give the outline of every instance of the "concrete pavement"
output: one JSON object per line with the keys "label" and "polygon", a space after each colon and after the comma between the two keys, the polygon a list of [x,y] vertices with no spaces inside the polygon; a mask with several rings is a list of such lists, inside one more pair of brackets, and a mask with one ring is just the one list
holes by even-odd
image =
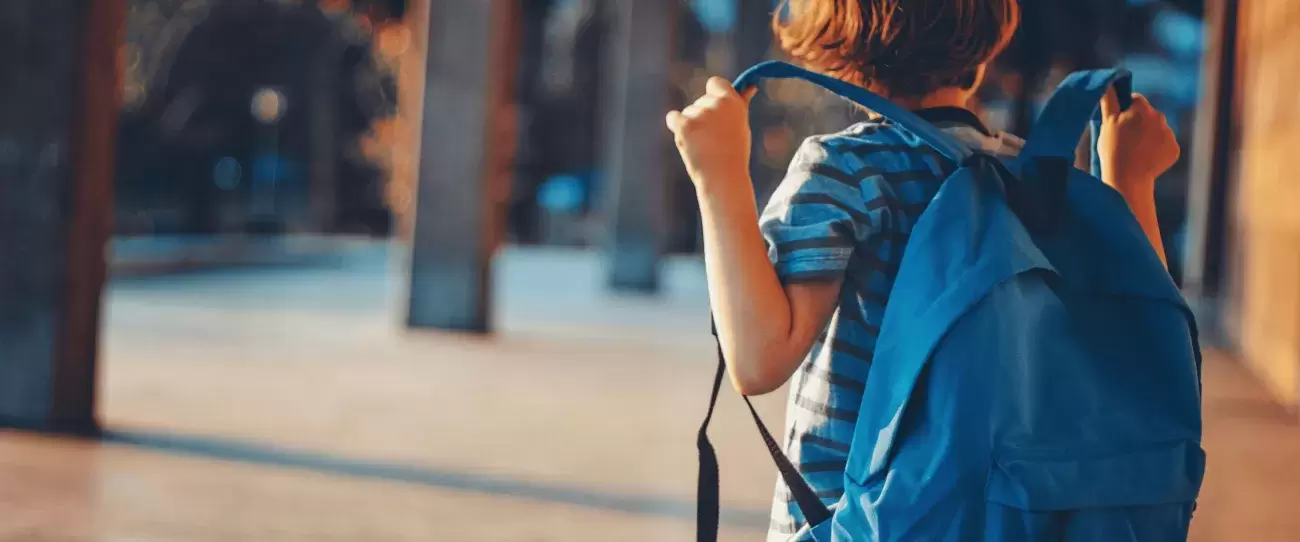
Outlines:
{"label": "concrete pavement", "polygon": [[[114,435],[104,444],[0,433],[0,505],[18,512],[0,514],[0,540],[393,540],[682,540],[691,538],[695,473],[694,435],[714,366],[700,263],[682,259],[665,265],[667,292],[655,300],[604,295],[598,257],[589,253],[512,249],[498,259],[499,334],[491,338],[400,331],[401,253],[374,247],[368,252],[331,265],[273,270],[241,270],[115,282],[109,293],[102,385],[102,417]],[[1212,356],[1206,367],[1206,439],[1211,463],[1193,541],[1300,540],[1300,431],[1237,364]],[[740,400],[727,391],[713,433],[723,467],[725,540],[760,540],[775,474]],[[780,426],[782,393],[758,401],[772,425]]]}

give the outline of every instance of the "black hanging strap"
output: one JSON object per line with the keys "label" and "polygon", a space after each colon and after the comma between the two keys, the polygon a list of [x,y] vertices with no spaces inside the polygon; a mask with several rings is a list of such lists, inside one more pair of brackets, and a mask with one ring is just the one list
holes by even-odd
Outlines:
{"label": "black hanging strap", "polygon": [[[717,347],[717,357],[718,363],[707,411],[698,433],[697,442],[699,457],[699,471],[697,495],[697,542],[716,542],[719,526],[720,497],[719,492],[719,467],[715,451],[708,438],[707,433],[726,371],[725,357],[719,340]],[[786,456],[763,422],[747,396],[743,397],[784,482],[789,489],[809,525],[817,525],[831,519],[831,512],[822,502]],[[713,335],[717,338],[716,323],[713,323]]]}

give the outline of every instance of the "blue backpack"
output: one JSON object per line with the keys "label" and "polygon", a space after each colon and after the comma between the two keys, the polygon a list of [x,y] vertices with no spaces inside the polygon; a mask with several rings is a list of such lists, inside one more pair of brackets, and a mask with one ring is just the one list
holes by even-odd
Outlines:
{"label": "blue backpack", "polygon": [[[828,509],[813,493],[754,413],[764,440],[809,524],[797,539],[819,541],[1036,541],[1157,542],[1185,540],[1206,467],[1201,442],[1200,352],[1194,317],[1122,197],[1094,176],[1072,167],[1077,144],[1091,120],[1098,134],[1098,103],[1112,85],[1124,99],[1130,95],[1131,75],[1123,70],[1084,71],[1070,75],[1050,98],[1019,158],[1004,161],[976,152],[916,116],[863,89],[783,63],[771,62],[752,67],[735,81],[736,88],[749,88],[761,78],[802,78],[884,115],[958,164],[913,229],[886,311],[847,463],[844,497]],[[700,469],[697,540],[717,540],[718,471],[706,430],[725,370],[720,348],[719,365],[707,416],[699,432]]]}

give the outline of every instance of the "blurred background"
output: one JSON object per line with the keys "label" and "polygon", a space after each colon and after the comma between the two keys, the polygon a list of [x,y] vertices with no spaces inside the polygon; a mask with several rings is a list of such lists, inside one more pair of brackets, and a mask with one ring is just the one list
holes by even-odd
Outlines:
{"label": "blurred background", "polygon": [[[134,541],[685,540],[694,532],[695,440],[714,366],[695,197],[661,119],[699,94],[708,75],[733,76],[754,62],[779,56],[769,37],[774,0],[5,0],[0,3],[0,429],[0,541]],[[1194,540],[1300,540],[1300,417],[1300,212],[1300,190],[1284,172],[1300,130],[1295,67],[1300,60],[1300,3],[1284,0],[1022,0],[1025,22],[980,93],[980,112],[992,126],[1026,135],[1041,102],[1070,70],[1122,65],[1134,71],[1136,87],[1168,116],[1185,152],[1158,187],[1159,214],[1174,274],[1199,313],[1206,358],[1206,442],[1211,468],[1194,526]],[[860,118],[845,102],[801,83],[768,84],[753,108],[755,189],[764,203],[802,138],[839,129]],[[764,534],[776,474],[738,398],[726,389],[712,432],[722,463],[723,539],[759,540]],[[758,399],[770,425],[781,425],[783,391]]]}

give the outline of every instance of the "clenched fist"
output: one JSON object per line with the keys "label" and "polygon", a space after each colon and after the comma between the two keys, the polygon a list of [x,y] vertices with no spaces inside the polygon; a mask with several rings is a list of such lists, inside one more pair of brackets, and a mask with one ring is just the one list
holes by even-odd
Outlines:
{"label": "clenched fist", "polygon": [[1098,153],[1103,169],[1103,179],[1124,195],[1152,195],[1156,178],[1172,167],[1179,157],[1181,151],[1176,139],[1163,114],[1156,110],[1141,94],[1134,94],[1132,104],[1127,110],[1121,111],[1115,90],[1111,89],[1101,103],[1103,122],[1098,142]]}
{"label": "clenched fist", "polygon": [[677,147],[689,174],[699,191],[713,191],[718,183],[748,183],[748,172],[751,148],[751,136],[748,118],[748,105],[757,88],[750,88],[741,95],[727,80],[713,76],[707,82],[706,93],[692,104],[681,111],[670,111],[666,118],[667,126],[674,134]]}

